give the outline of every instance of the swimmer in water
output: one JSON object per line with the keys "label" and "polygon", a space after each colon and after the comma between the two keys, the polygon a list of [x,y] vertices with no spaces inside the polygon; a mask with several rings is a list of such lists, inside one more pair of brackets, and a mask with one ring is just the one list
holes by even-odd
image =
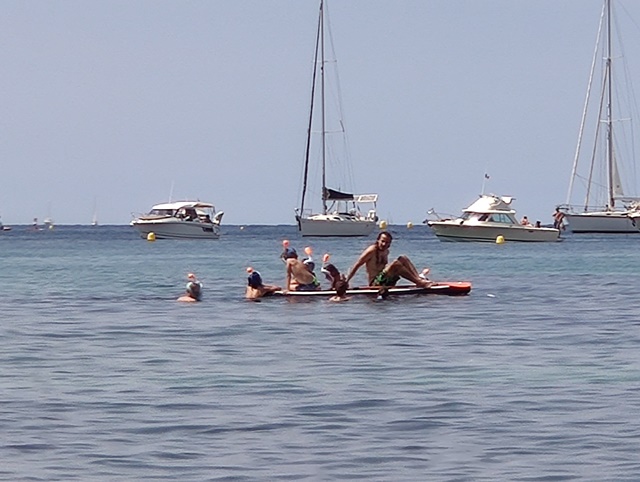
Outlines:
{"label": "swimmer in water", "polygon": [[248,299],[254,300],[270,294],[281,289],[279,286],[264,284],[260,273],[249,266],[247,270],[248,275],[247,280],[247,285],[245,297]]}
{"label": "swimmer in water", "polygon": [[336,294],[328,300],[333,302],[344,301],[351,299],[345,295],[348,288],[348,283],[347,283],[344,275],[340,273],[338,269],[332,263],[326,263],[322,268],[322,273],[324,273],[327,279],[331,284],[330,289],[336,291]]}
{"label": "swimmer in water", "polygon": [[178,299],[178,301],[189,302],[196,302],[201,301],[203,285],[202,282],[198,281],[194,273],[189,273],[187,277],[189,281],[186,286],[186,293]]}

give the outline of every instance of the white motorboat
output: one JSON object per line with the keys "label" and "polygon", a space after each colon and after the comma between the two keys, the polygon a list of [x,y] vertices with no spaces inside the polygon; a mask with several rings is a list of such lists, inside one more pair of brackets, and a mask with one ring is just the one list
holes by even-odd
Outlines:
{"label": "white motorboat", "polygon": [[[613,35],[612,25],[620,26],[621,22],[613,17],[614,12],[611,0],[604,0],[592,66],[566,203],[559,206],[571,231],[575,233],[640,233],[640,203],[638,197],[628,195],[630,185],[624,186],[622,181],[630,178],[635,169],[632,165],[625,165],[625,160],[633,160],[633,145],[638,142],[638,132],[630,121],[633,114],[637,112],[632,92],[627,85],[634,76],[630,75],[624,61],[622,45],[614,44],[615,39],[621,40],[621,34]],[[577,184],[583,187],[584,203],[578,206],[570,204]],[[585,132],[588,117],[593,120],[595,133],[590,139]],[[585,152],[589,159],[583,159],[581,145],[588,141],[594,145]],[[595,83],[600,94],[591,99],[591,87]],[[620,79],[615,79],[612,75],[614,59],[616,63],[615,72],[620,73]],[[596,69],[599,58],[602,63],[600,69]]]}
{"label": "white motorboat", "polygon": [[130,225],[137,229],[141,237],[147,238],[150,233],[154,233],[156,239],[218,239],[220,235],[220,224],[224,211],[216,212],[213,204],[196,201],[179,201],[154,205],[149,213],[135,216]]}
{"label": "white motorboat", "polygon": [[[344,126],[340,107],[336,116],[328,114],[327,104],[340,106],[340,98],[337,73],[335,69],[335,59],[325,59],[325,53],[333,52],[325,0],[321,0],[317,27],[310,110],[307,133],[301,201],[300,207],[296,211],[296,220],[302,236],[369,236],[377,226],[376,204],[377,194],[354,195],[334,189],[329,189],[327,185],[340,186],[341,182],[338,167],[348,170],[349,166]],[[315,196],[322,201],[322,209],[315,213],[310,209],[305,207],[306,200]],[[318,151],[318,162],[310,162],[313,151]],[[369,209],[361,209],[361,203],[369,203]],[[311,192],[316,185],[321,187],[321,191]],[[331,71],[334,75],[329,78],[328,67],[334,67]],[[319,134],[320,138],[312,143],[315,133]],[[332,140],[342,139],[342,147]],[[331,173],[325,168],[329,165],[334,166]],[[341,180],[353,178],[350,173]],[[330,152],[332,163],[328,162]],[[311,180],[313,173],[317,175]],[[335,177],[329,178],[330,173]],[[317,169],[310,168],[317,165]]]}
{"label": "white motorboat", "polygon": [[12,228],[9,226],[4,226],[1,220],[0,221],[0,232],[5,231],[10,231]]}
{"label": "white motorboat", "polygon": [[529,224],[523,225],[516,218],[516,211],[511,208],[512,197],[500,197],[493,195],[482,195],[476,201],[463,211],[463,215],[455,219],[448,219],[426,220],[425,222],[431,227],[438,238],[443,241],[482,241],[495,242],[500,236],[506,241],[539,242],[559,241],[560,232],[557,228],[539,227]]}

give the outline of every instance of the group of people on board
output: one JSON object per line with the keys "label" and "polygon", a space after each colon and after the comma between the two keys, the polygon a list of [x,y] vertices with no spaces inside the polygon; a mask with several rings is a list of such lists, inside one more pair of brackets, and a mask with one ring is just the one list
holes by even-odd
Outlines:
{"label": "group of people on board", "polygon": [[525,216],[521,219],[520,224],[523,226],[533,226],[537,228],[538,228],[542,227],[541,223],[539,220],[535,222],[535,225],[532,225],[527,216]]}
{"label": "group of people on board", "polygon": [[[564,230],[564,220],[565,216],[564,212],[560,210],[560,207],[556,207],[554,213],[552,214],[553,220],[553,229]],[[533,225],[529,221],[527,216],[524,216],[520,222],[521,225],[525,226],[529,226]],[[538,228],[542,227],[541,222],[537,220],[534,226]]]}
{"label": "group of people on board", "polygon": [[[369,246],[364,250],[345,276],[333,264],[329,263],[329,256],[325,254],[323,261],[322,272],[330,283],[330,290],[335,290],[336,294],[331,299],[335,301],[347,300],[346,293],[350,282],[363,265],[367,273],[368,286],[378,287],[383,294],[403,278],[420,287],[428,288],[433,284],[427,277],[429,271],[428,267],[420,274],[415,266],[407,256],[402,255],[389,263],[389,252],[393,237],[388,231],[383,231],[378,234],[375,243]],[[295,249],[285,240],[283,244],[284,250],[281,257],[285,264],[285,281],[284,288],[274,285],[269,285],[264,283],[259,273],[251,268],[246,269],[249,273],[246,294],[247,299],[256,299],[271,294],[276,291],[298,291],[321,290],[321,285],[315,273],[315,263],[312,258],[312,252],[310,248],[304,249],[309,258],[300,260]]]}
{"label": "group of people on board", "polygon": [[203,215],[198,213],[195,208],[189,207],[185,207],[187,208],[182,208],[177,211],[175,217],[176,217],[184,221],[199,221],[203,223],[214,223],[209,214],[205,214]]}
{"label": "group of people on board", "polygon": [[[329,282],[329,290],[336,292],[329,300],[333,301],[341,301],[349,299],[346,295],[350,282],[363,265],[367,274],[368,286],[379,288],[380,296],[385,296],[388,289],[394,286],[402,277],[419,287],[429,288],[433,283],[428,279],[429,268],[425,268],[420,274],[408,256],[402,255],[389,263],[389,253],[393,237],[388,231],[383,231],[378,234],[375,242],[364,250],[346,275],[341,273],[335,265],[329,262],[329,254],[324,255],[321,271]],[[322,286],[315,272],[316,267],[310,247],[305,248],[306,258],[300,259],[296,250],[285,240],[283,244],[283,251],[280,257],[285,264],[285,282],[284,287],[264,283],[261,274],[251,267],[247,268],[247,278],[246,299],[258,299],[278,291],[310,291],[321,290]],[[197,302],[202,300],[203,284],[194,273],[188,273],[185,293],[177,299],[183,302]]]}

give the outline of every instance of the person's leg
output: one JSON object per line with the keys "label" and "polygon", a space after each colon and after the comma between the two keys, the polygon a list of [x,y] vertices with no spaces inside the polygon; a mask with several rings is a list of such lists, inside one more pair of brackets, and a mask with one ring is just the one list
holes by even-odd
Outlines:
{"label": "person's leg", "polygon": [[405,256],[401,256],[395,260],[387,267],[386,271],[389,276],[399,276],[412,282],[418,286],[427,287],[431,286],[431,282],[420,278],[419,274],[411,261]]}

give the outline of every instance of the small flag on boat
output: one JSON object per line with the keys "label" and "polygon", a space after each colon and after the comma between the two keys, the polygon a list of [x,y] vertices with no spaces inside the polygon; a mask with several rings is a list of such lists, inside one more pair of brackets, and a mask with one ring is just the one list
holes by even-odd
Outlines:
{"label": "small flag on boat", "polygon": [[490,179],[490,178],[489,174],[485,173],[484,175],[485,179]]}

